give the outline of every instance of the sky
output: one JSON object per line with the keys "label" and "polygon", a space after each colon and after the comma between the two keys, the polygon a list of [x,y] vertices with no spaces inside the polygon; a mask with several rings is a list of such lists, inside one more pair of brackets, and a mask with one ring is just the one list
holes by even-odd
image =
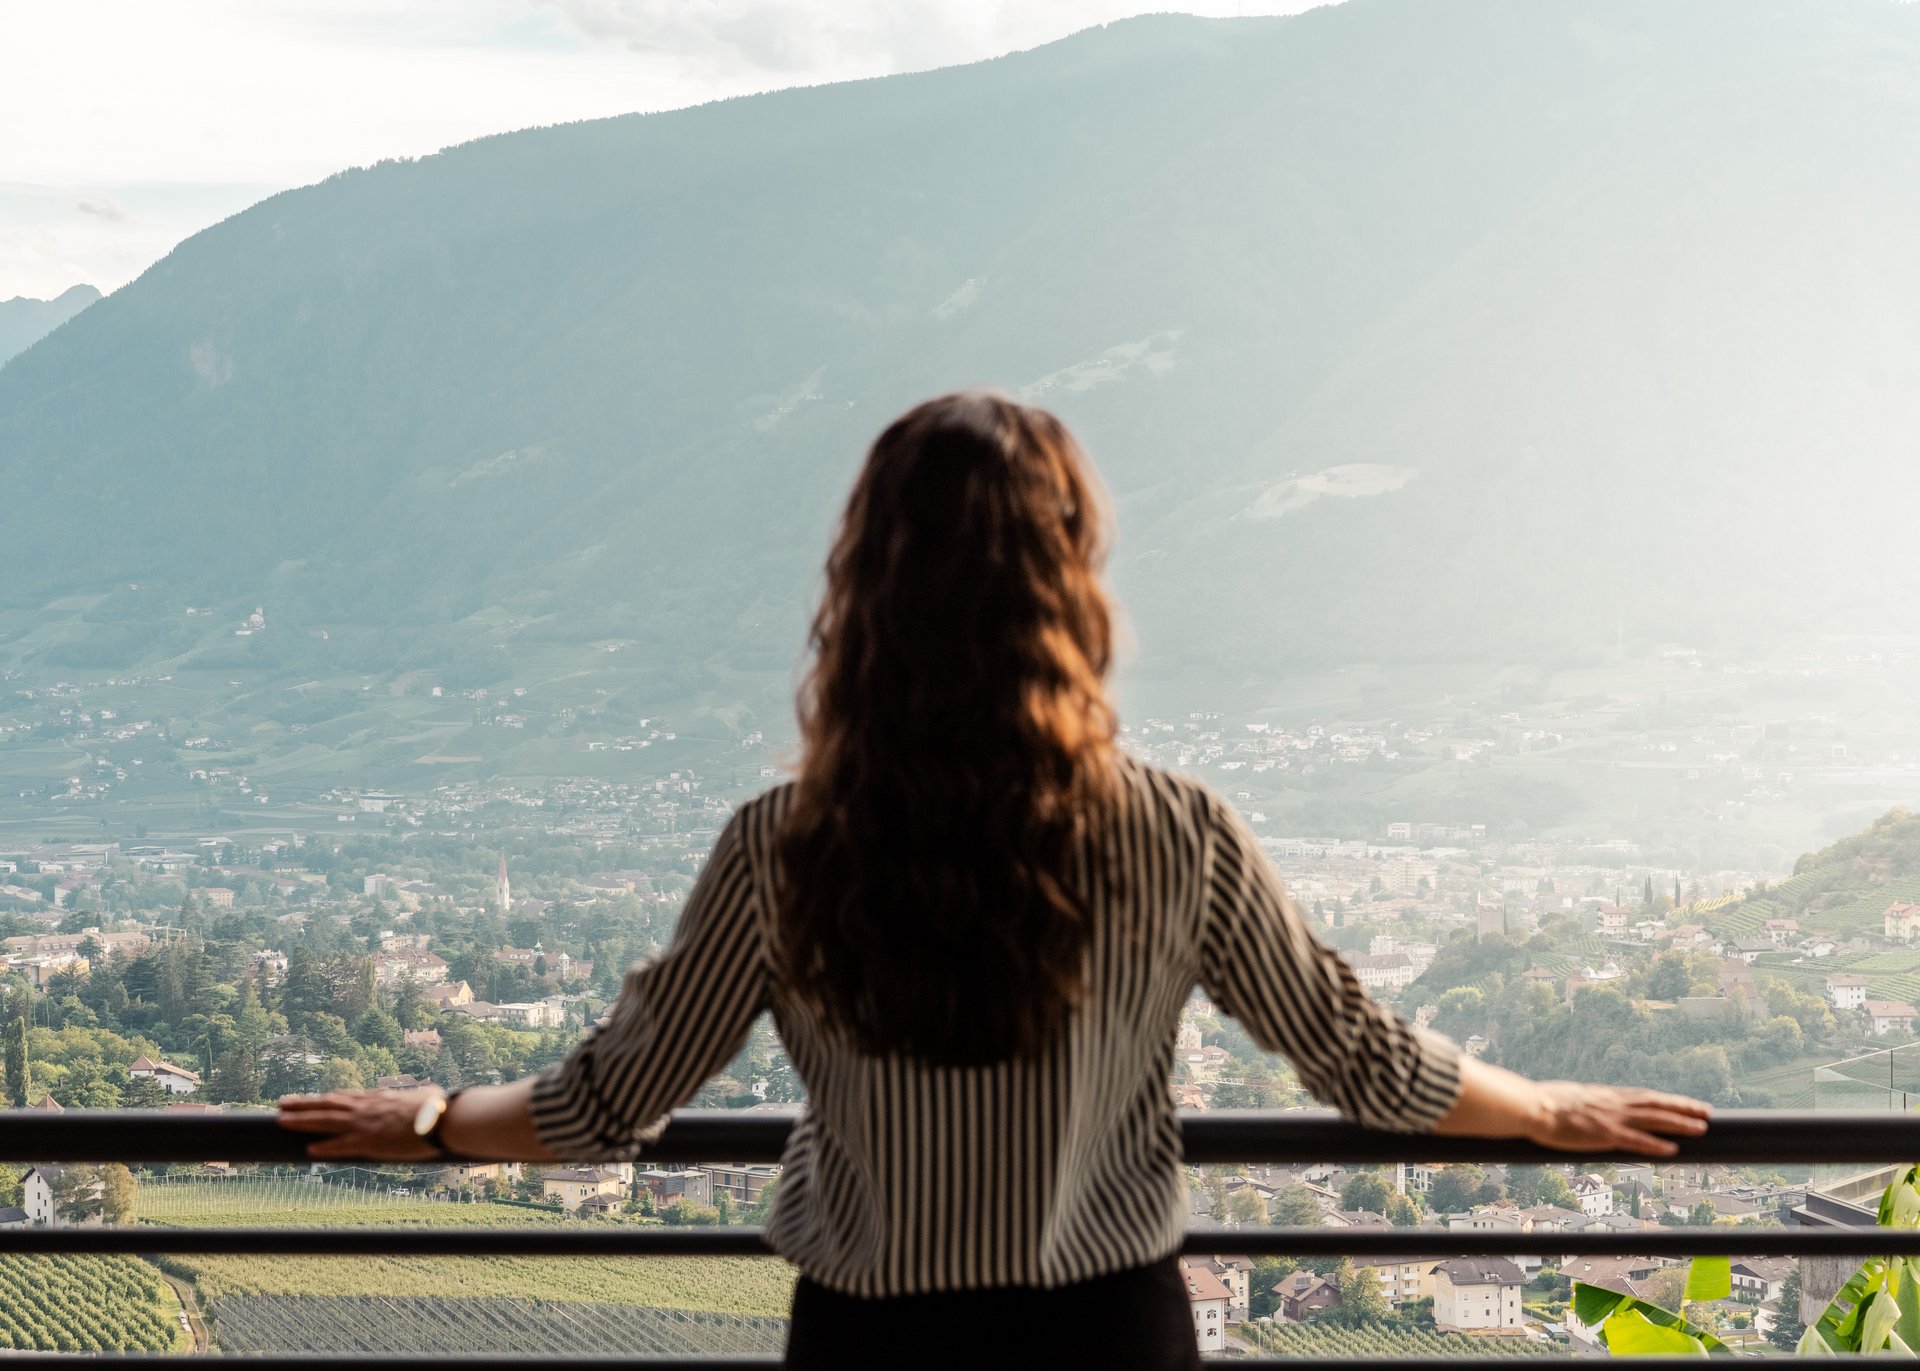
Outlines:
{"label": "sky", "polygon": [[756,91],[951,65],[1024,49],[1131,14],[1171,9],[1217,16],[1295,13],[1320,0],[704,0],[9,0],[0,19],[0,297],[49,297],[80,282],[110,291],[134,278],[183,239],[277,191],[388,157],[419,156],[477,137],[524,127],[689,105]]}

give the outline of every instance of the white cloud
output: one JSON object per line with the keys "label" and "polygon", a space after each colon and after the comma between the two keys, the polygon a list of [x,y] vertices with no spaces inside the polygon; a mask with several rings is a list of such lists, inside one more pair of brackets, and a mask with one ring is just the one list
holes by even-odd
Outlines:
{"label": "white cloud", "polygon": [[104,197],[97,200],[81,199],[75,207],[78,212],[112,223],[129,223],[131,217],[124,207],[117,201],[110,197]]}
{"label": "white cloud", "polygon": [[[267,193],[386,157],[423,155],[480,136],[522,127],[681,106],[788,85],[871,76],[976,60],[1055,39],[1090,25],[1165,6],[1144,0],[632,0],[21,0],[7,7],[6,42],[0,45],[0,247],[0,296],[53,294],[79,280],[116,288],[191,233]],[[1208,14],[1295,12],[1319,0],[1198,0],[1185,8]]]}

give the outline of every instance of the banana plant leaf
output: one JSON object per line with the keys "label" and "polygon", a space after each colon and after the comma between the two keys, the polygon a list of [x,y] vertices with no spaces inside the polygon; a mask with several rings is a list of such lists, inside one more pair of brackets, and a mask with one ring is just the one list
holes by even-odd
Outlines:
{"label": "banana plant leaf", "polygon": [[1609,1316],[1602,1328],[1602,1335],[1612,1356],[1709,1356],[1708,1351],[1700,1337],[1684,1332],[1677,1327],[1653,1323],[1637,1309],[1626,1308]]}
{"label": "banana plant leaf", "polygon": [[1687,1302],[1699,1301],[1708,1302],[1729,1298],[1732,1291],[1730,1261],[1728,1257],[1699,1256],[1693,1259],[1690,1265],[1683,1298]]}
{"label": "banana plant leaf", "polygon": [[[1602,1340],[1613,1355],[1690,1355],[1696,1346],[1703,1354],[1732,1356],[1732,1352],[1719,1338],[1691,1323],[1681,1315],[1631,1295],[1577,1281],[1572,1286],[1571,1308],[1579,1322],[1598,1329]],[[1659,1347],[1649,1347],[1650,1334],[1645,1333],[1636,1322],[1627,1319],[1616,1326],[1632,1346],[1615,1342],[1616,1318],[1629,1313],[1637,1315],[1640,1321],[1691,1340],[1691,1346],[1683,1347],[1669,1339]]]}

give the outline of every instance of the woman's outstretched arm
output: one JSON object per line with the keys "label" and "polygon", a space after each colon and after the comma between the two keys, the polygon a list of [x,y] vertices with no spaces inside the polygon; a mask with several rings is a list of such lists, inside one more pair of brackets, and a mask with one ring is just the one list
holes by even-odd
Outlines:
{"label": "woman's outstretched arm", "polygon": [[[420,1106],[439,1089],[431,1086],[405,1090],[343,1091],[317,1096],[293,1096],[280,1100],[280,1122],[289,1130],[326,1135],[307,1149],[315,1159],[363,1157],[395,1161],[431,1160],[439,1155],[412,1131]],[[527,1077],[506,1085],[473,1087],[462,1091],[449,1106],[438,1135],[447,1150],[473,1160],[541,1162],[559,1160],[535,1132],[530,1104],[535,1077]]]}
{"label": "woman's outstretched arm", "polygon": [[1524,1138],[1558,1150],[1587,1153],[1622,1151],[1652,1156],[1670,1156],[1678,1149],[1672,1138],[1698,1136],[1706,1131],[1711,1106],[1691,1098],[1643,1089],[1561,1081],[1539,1082],[1465,1055],[1459,1060],[1460,1086],[1454,1104],[1434,1125],[1435,1134],[1495,1138]]}

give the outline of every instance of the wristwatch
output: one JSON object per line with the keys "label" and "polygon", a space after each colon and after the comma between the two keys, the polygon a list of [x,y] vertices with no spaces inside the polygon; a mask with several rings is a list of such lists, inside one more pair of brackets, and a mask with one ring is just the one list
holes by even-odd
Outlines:
{"label": "wristwatch", "polygon": [[416,1136],[433,1148],[436,1155],[442,1158],[450,1158],[456,1155],[443,1141],[441,1133],[452,1103],[462,1091],[457,1088],[451,1092],[434,1094],[422,1103],[414,1118],[413,1129]]}

